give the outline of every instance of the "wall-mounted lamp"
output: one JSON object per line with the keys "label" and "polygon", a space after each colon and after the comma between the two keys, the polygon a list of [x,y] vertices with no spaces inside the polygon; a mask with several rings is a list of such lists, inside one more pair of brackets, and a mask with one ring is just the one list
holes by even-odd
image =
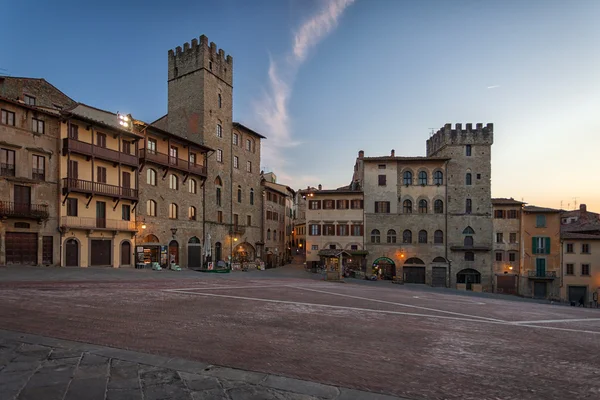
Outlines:
{"label": "wall-mounted lamp", "polygon": [[145,223],[144,222],[141,226],[142,229],[146,229],[147,227]]}

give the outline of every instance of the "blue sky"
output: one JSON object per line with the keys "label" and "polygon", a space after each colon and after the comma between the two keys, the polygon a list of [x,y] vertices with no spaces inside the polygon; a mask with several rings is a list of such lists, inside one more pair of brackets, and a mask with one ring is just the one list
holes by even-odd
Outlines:
{"label": "blue sky", "polygon": [[569,2],[549,0],[515,1],[288,0],[218,1],[30,1],[4,3],[0,19],[0,72],[16,76],[44,77],[75,99],[107,110],[131,112],[136,118],[152,121],[167,112],[167,51],[203,34],[234,57],[234,119],[262,131],[268,138],[264,145],[263,167],[274,171],[282,182],[297,188],[321,183],[328,189],[349,183],[357,150],[364,149],[367,156],[386,155],[393,147],[398,155],[425,155],[425,143],[431,128],[438,129],[445,123],[495,123],[495,142],[492,149],[492,192],[495,197],[512,197],[543,206],[573,208],[574,199],[600,211],[600,189],[596,159],[600,141],[600,55],[598,51],[600,2],[591,0]]}

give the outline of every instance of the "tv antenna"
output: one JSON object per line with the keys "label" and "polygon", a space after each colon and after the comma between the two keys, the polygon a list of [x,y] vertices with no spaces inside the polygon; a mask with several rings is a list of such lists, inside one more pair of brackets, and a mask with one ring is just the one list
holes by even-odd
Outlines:
{"label": "tv antenna", "polygon": [[578,197],[573,197],[574,201],[574,210],[578,209],[577,208],[577,201]]}

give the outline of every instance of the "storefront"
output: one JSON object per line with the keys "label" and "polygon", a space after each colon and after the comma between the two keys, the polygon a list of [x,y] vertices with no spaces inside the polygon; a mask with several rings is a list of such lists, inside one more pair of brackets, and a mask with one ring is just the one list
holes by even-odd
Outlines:
{"label": "storefront", "polygon": [[168,255],[168,246],[160,244],[158,238],[154,235],[151,234],[144,237],[141,243],[138,243],[136,249],[136,264],[144,263],[148,268],[153,263],[158,263],[163,267],[167,267]]}

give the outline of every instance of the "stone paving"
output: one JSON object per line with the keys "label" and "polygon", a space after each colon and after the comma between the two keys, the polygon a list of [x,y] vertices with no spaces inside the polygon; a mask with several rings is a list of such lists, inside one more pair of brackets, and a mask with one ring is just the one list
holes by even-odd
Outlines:
{"label": "stone paving", "polygon": [[163,399],[216,400],[310,400],[325,399],[348,400],[352,399],[381,400],[399,398],[272,375],[210,365],[202,363],[62,340],[7,331],[0,331],[0,400],[96,400],[159,400]]}

